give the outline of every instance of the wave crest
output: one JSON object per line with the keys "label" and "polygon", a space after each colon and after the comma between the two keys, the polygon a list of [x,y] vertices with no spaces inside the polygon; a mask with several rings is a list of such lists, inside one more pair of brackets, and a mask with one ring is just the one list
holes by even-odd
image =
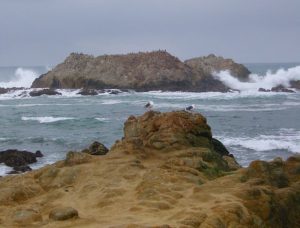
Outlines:
{"label": "wave crest", "polygon": [[296,66],[288,69],[280,69],[273,73],[269,70],[265,75],[251,74],[249,76],[249,82],[242,82],[237,79],[231,75],[229,71],[221,71],[217,73],[215,72],[213,75],[215,78],[221,81],[230,88],[239,90],[244,91],[249,91],[253,90],[257,91],[259,88],[270,89],[277,86],[282,85],[286,87],[290,87],[290,81],[296,81],[300,80],[300,66]]}
{"label": "wave crest", "polygon": [[19,68],[17,69],[16,70],[14,76],[10,81],[6,82],[0,82],[0,87],[7,88],[18,87],[22,87],[29,88],[34,80],[38,77],[38,73],[30,69]]}
{"label": "wave crest", "polygon": [[74,119],[76,118],[68,117],[53,117],[49,116],[51,117],[22,117],[22,120],[27,121],[38,121],[40,123],[50,123],[59,121],[70,120]]}

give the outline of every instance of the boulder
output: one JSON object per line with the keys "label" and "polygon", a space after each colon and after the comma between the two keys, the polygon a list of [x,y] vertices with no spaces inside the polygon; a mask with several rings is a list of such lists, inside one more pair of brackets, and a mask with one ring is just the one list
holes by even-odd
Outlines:
{"label": "boulder", "polygon": [[99,142],[96,141],[94,142],[90,145],[88,149],[83,150],[82,152],[85,153],[92,155],[104,155],[109,151],[107,147],[105,147],[105,145]]}
{"label": "boulder", "polygon": [[87,96],[88,95],[89,96],[93,96],[98,95],[98,92],[96,90],[92,89],[82,89],[81,91],[76,94]]}
{"label": "boulder", "polygon": [[21,151],[13,149],[9,149],[11,150],[1,151],[0,152],[0,163],[3,163],[8,166],[13,167],[16,172],[29,171],[30,167],[26,166],[29,164],[34,163],[38,160],[35,158],[40,157],[42,157],[43,156],[41,152],[40,151],[36,151],[36,153],[34,153],[27,151]]}
{"label": "boulder", "polygon": [[62,94],[52,89],[44,89],[42,90],[35,90],[30,92],[29,95],[33,97],[44,95],[50,96],[57,95],[62,95]]}
{"label": "boulder", "polygon": [[78,218],[78,211],[75,209],[71,207],[61,207],[51,210],[51,211],[49,215],[49,218],[53,220],[61,221],[70,219],[74,218]]}
{"label": "boulder", "polygon": [[271,90],[262,88],[259,88],[258,91],[261,92],[271,92]]}
{"label": "boulder", "polygon": [[12,220],[16,223],[21,224],[25,224],[27,225],[35,222],[39,222],[42,221],[42,217],[40,213],[37,211],[33,209],[19,209],[14,212],[12,216]]}
{"label": "boulder", "polygon": [[71,166],[85,163],[90,162],[92,160],[92,156],[88,155],[90,154],[85,153],[69,151],[66,156],[65,162],[64,160],[65,165]]}
{"label": "boulder", "polygon": [[0,87],[0,94],[4,94],[10,91],[8,88],[4,88]]}
{"label": "boulder", "polygon": [[22,166],[19,166],[13,167],[13,171],[11,171],[7,174],[18,174],[22,173],[33,170],[31,169],[32,168],[26,165]]}
{"label": "boulder", "polygon": [[295,93],[293,90],[285,88],[283,85],[281,85],[271,88],[271,91],[274,92],[282,92],[291,93]]}

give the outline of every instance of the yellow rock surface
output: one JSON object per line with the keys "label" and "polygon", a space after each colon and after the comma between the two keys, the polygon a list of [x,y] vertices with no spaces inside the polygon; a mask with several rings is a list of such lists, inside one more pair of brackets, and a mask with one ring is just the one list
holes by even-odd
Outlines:
{"label": "yellow rock surface", "polygon": [[[70,152],[65,160],[25,174],[13,176],[7,176],[0,179],[0,227],[124,227],[129,228],[152,227],[202,227],[300,227],[300,157],[294,156],[285,161],[275,158],[273,162],[253,161],[248,168],[233,169],[231,164],[235,158],[226,159],[215,151],[211,143],[211,131],[202,115],[183,112],[172,112],[168,113],[148,112],[142,116],[129,118],[124,125],[124,138],[114,145],[107,155],[99,156]],[[75,208],[79,216],[63,221],[49,219],[50,212],[57,208],[67,207]]]}

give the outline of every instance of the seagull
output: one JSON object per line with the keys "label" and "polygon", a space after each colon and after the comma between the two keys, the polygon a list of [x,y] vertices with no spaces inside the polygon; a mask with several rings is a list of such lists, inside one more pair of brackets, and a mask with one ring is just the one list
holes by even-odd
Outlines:
{"label": "seagull", "polygon": [[153,101],[149,101],[144,107],[145,108],[148,110],[151,110],[152,109],[154,104]]}
{"label": "seagull", "polygon": [[185,111],[193,111],[195,109],[195,105],[193,103],[191,106],[187,106],[185,109]]}

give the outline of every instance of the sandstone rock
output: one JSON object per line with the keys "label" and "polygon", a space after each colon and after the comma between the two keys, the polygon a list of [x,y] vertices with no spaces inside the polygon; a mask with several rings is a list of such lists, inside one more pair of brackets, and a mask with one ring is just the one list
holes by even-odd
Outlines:
{"label": "sandstone rock", "polygon": [[67,153],[65,161],[64,160],[65,165],[68,165],[71,166],[86,163],[92,160],[92,156],[85,153],[77,152],[75,152],[71,151]]}
{"label": "sandstone rock", "polygon": [[52,96],[55,95],[60,95],[62,94],[52,89],[44,89],[42,90],[38,90],[32,91],[28,94],[33,97],[44,95]]}
{"label": "sandstone rock", "polygon": [[13,213],[12,218],[13,221],[19,224],[30,224],[35,222],[39,222],[42,221],[42,217],[40,213],[37,211],[33,209],[19,209],[21,210],[17,210]]}
{"label": "sandstone rock", "polygon": [[53,220],[56,220],[61,221],[70,219],[74,218],[78,218],[78,211],[75,209],[71,207],[59,207],[61,208],[56,208],[51,211],[49,215],[49,218]]}
{"label": "sandstone rock", "polygon": [[82,151],[83,153],[87,153],[91,155],[105,155],[108,151],[108,149],[101,143],[96,141],[92,143],[89,147],[89,148]]}
{"label": "sandstone rock", "polygon": [[251,72],[247,69],[244,65],[236,63],[231,59],[225,59],[222,57],[218,57],[212,54],[209,55],[205,57],[194,58],[189,60],[186,60],[185,63],[193,68],[203,72],[207,76],[212,74],[213,72],[217,72],[221,71],[228,70],[231,72],[232,76],[236,77],[241,81],[246,81],[249,79],[248,77]]}
{"label": "sandstone rock", "polygon": [[[214,145],[211,131],[202,114],[183,112],[162,113],[150,111],[141,116],[130,116],[124,126],[124,138],[116,143],[107,155],[99,158],[83,153],[72,152],[68,154],[67,159],[23,175],[5,176],[0,179],[0,226],[7,227],[23,226],[28,227],[181,227],[299,227],[300,217],[300,156],[295,155],[285,160],[277,158],[270,162],[253,161],[249,167],[239,168],[235,160],[222,148],[218,151]],[[45,219],[48,215],[51,219],[44,222],[29,220],[18,224],[12,214],[19,210],[27,210],[23,208],[38,209],[38,213]],[[56,220],[79,217],[75,207],[83,212],[82,219],[72,219],[62,222]],[[61,207],[71,203],[73,209]]]}

